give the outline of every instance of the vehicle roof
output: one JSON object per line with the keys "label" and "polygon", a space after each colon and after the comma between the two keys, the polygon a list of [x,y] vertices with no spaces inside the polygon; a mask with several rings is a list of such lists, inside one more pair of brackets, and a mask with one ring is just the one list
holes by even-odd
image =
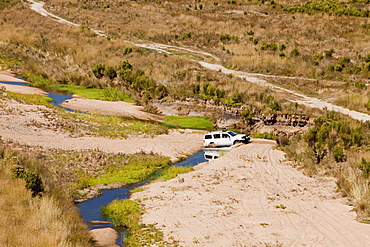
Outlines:
{"label": "vehicle roof", "polygon": [[208,134],[212,134],[223,133],[227,133],[230,131],[221,130],[223,131],[215,131],[207,133],[206,136]]}

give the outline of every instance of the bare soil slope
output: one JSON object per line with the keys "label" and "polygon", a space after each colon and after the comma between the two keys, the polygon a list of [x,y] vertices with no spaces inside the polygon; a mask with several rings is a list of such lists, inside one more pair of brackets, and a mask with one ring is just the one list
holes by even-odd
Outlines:
{"label": "bare soil slope", "polygon": [[251,144],[240,146],[218,159],[198,165],[193,172],[180,175],[175,179],[165,182],[159,182],[148,185],[145,190],[134,194],[131,199],[140,199],[145,204],[146,212],[143,217],[144,223],[154,225],[164,231],[166,237],[181,241],[178,246],[347,246],[368,246],[370,239],[370,225],[360,223],[355,220],[356,216],[351,207],[344,204],[345,199],[335,192],[336,186],[333,179],[312,178],[305,176],[302,172],[291,166],[291,162],[285,161],[283,152],[274,149],[274,142],[260,141],[254,140]]}

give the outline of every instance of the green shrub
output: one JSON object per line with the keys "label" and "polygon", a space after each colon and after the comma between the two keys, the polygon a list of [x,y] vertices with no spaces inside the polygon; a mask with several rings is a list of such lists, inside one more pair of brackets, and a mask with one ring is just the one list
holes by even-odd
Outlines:
{"label": "green shrub", "polygon": [[187,32],[186,32],[182,35],[182,39],[187,39],[192,37],[192,33],[189,31]]}
{"label": "green shrub", "polygon": [[104,76],[105,68],[105,64],[95,64],[92,69],[93,72],[96,78],[102,78]]}
{"label": "green shrub", "polygon": [[12,172],[14,173],[17,178],[19,178],[23,179],[26,183],[26,188],[31,190],[32,192],[32,196],[34,197],[40,195],[44,192],[44,187],[43,183],[36,170],[29,169],[24,167],[21,165],[17,165],[12,168]]}
{"label": "green shrub", "polygon": [[274,43],[263,43],[261,46],[261,50],[266,50],[271,49],[269,50],[276,51],[277,49],[277,45]]}
{"label": "green shrub", "polygon": [[125,48],[124,46],[123,53],[122,51],[123,55],[126,55],[132,52],[133,50],[131,47],[127,46]]}
{"label": "green shrub", "polygon": [[105,76],[112,80],[113,79],[117,77],[117,74],[115,68],[111,66],[107,66],[104,72],[104,76]]}
{"label": "green shrub", "polygon": [[358,165],[358,167],[362,172],[362,173],[365,178],[369,178],[370,174],[370,163],[368,160],[367,162],[365,158],[362,158],[361,164]]}
{"label": "green shrub", "polygon": [[321,53],[315,53],[313,56],[314,59],[317,59],[322,60],[324,57],[325,56]]}
{"label": "green shrub", "polygon": [[287,48],[285,44],[279,44],[279,51],[283,51]]}
{"label": "green shrub", "polygon": [[334,49],[331,48],[331,49],[324,51],[325,57],[332,57],[333,52],[334,54]]}
{"label": "green shrub", "polygon": [[231,36],[228,34],[220,34],[220,38],[219,36],[220,40],[221,41],[230,41],[231,40]]}
{"label": "green shrub", "polygon": [[370,62],[366,63],[364,66],[364,70],[366,71],[370,71]]}
{"label": "green shrub", "polygon": [[364,60],[366,63],[370,62],[370,54],[367,54],[364,58]]}
{"label": "green shrub", "polygon": [[300,5],[292,6],[283,9],[292,13],[306,13],[312,15],[318,12],[323,12],[329,14],[333,14],[339,16],[345,15],[346,16],[350,16],[369,17],[370,15],[369,10],[365,9],[365,10],[350,6],[347,6],[345,2],[341,2],[334,0],[325,0],[321,1],[309,1],[301,6]]}
{"label": "green shrub", "polygon": [[343,64],[337,64],[334,68],[335,71],[341,72],[343,70],[344,66]]}
{"label": "green shrub", "polygon": [[327,68],[328,71],[334,71],[335,69],[336,68],[332,65],[328,65]]}
{"label": "green shrub", "polygon": [[292,57],[299,56],[300,54],[298,50],[299,49],[294,48],[290,53],[291,58]]}
{"label": "green shrub", "polygon": [[348,57],[343,56],[345,57],[340,57],[339,59],[340,63],[349,63],[350,62],[350,58]]}
{"label": "green shrub", "polygon": [[336,147],[333,151],[333,157],[336,162],[343,162],[344,160],[344,153],[342,148],[340,147]]}

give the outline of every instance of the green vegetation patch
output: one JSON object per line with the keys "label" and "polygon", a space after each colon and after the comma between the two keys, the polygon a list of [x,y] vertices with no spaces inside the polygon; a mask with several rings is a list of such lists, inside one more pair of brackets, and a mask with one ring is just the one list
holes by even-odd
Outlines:
{"label": "green vegetation patch", "polygon": [[125,162],[121,165],[116,166],[112,166],[105,170],[108,172],[101,176],[94,178],[90,179],[86,184],[91,186],[101,184],[122,183],[127,184],[136,183],[155,174],[159,170],[169,166],[170,162],[170,158],[162,156],[150,154],[144,154],[140,155],[137,154],[128,156]]}
{"label": "green vegetation patch", "polygon": [[278,137],[271,132],[256,132],[252,134],[252,138],[260,138],[265,139],[276,140],[277,138]]}
{"label": "green vegetation patch", "polygon": [[370,10],[363,10],[357,7],[349,6],[345,3],[334,0],[325,0],[323,1],[309,1],[302,5],[292,6],[283,9],[293,13],[299,12],[297,13],[306,13],[312,15],[318,12],[322,12],[339,16],[346,15],[344,16],[370,17]]}
{"label": "green vegetation patch", "polygon": [[112,220],[113,224],[117,227],[125,227],[127,230],[130,236],[124,240],[124,244],[129,247],[132,246],[138,247],[139,246],[150,246],[154,245],[159,246],[178,246],[176,242],[170,243],[163,240],[163,233],[161,232],[152,225],[148,225],[140,224],[140,217],[142,214],[142,209],[139,204],[135,202],[128,199],[123,200],[116,200],[107,205],[102,207],[102,212],[103,216]]}
{"label": "green vegetation patch", "polygon": [[135,102],[131,97],[126,94],[126,92],[118,88],[106,88],[102,89],[94,88],[88,88],[83,86],[69,85],[57,85],[55,84],[47,87],[50,89],[73,93],[85,98],[101,100],[110,101],[123,101],[132,103],[136,103]]}
{"label": "green vegetation patch", "polygon": [[166,181],[176,177],[180,174],[189,172],[193,170],[193,167],[189,166],[187,167],[175,166],[171,166],[161,171],[161,172],[158,178],[159,179]]}
{"label": "green vegetation patch", "polygon": [[161,123],[129,119],[125,119],[120,117],[112,116],[105,116],[97,114],[89,114],[77,113],[65,112],[60,114],[64,119],[68,120],[72,123],[65,125],[65,129],[75,134],[82,132],[83,135],[89,134],[94,136],[98,136],[112,138],[127,138],[132,135],[147,135],[151,136],[168,133],[168,127]]}
{"label": "green vegetation patch", "polygon": [[207,117],[196,117],[176,116],[166,116],[164,117],[165,121],[165,125],[171,128],[195,129],[208,130],[212,130],[214,125],[212,121]]}
{"label": "green vegetation patch", "polygon": [[7,94],[10,97],[22,103],[38,105],[42,105],[50,107],[52,107],[53,106],[49,103],[53,101],[53,100],[47,96],[34,94],[22,94],[8,91]]}

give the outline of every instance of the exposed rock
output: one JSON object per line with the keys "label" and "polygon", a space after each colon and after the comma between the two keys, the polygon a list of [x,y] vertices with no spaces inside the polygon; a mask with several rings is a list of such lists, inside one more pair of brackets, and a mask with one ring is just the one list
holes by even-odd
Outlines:
{"label": "exposed rock", "polygon": [[118,232],[113,229],[109,227],[105,228],[103,228],[91,230],[90,232],[92,236],[96,242],[94,246],[97,247],[118,247],[118,245],[116,245],[116,240],[118,236]]}

